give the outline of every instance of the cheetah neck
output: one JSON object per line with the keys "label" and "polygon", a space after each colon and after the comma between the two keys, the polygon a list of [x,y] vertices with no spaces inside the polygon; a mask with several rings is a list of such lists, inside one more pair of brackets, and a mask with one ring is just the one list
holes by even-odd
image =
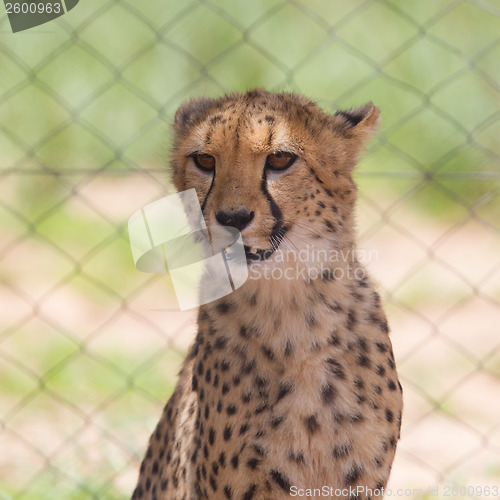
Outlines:
{"label": "cheetah neck", "polygon": [[[365,309],[372,310],[374,317],[380,312],[379,296],[372,288],[361,265],[353,259],[330,267],[331,273],[325,272],[314,279],[300,277],[293,280],[251,279],[231,295],[200,308],[199,322],[201,331],[205,331],[207,338],[214,337],[211,342],[215,346],[223,345],[224,350],[246,359],[249,352],[280,361],[280,370],[298,363],[311,363],[315,358],[315,354],[327,346],[347,347],[354,337],[354,327],[357,320],[355,311],[362,304]],[[382,314],[380,321],[385,321]],[[355,270],[364,272],[356,274]]]}

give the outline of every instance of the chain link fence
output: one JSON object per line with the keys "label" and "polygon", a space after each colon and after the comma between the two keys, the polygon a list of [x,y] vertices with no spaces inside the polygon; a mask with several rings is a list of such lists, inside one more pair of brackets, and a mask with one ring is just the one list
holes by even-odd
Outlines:
{"label": "chain link fence", "polygon": [[4,13],[0,19],[0,296],[2,329],[0,335],[0,499],[125,498],[131,493],[148,437],[175,383],[176,374],[196,326],[193,314],[179,313],[167,278],[134,270],[125,223],[135,210],[171,191],[168,181],[167,158],[173,112],[184,99],[201,95],[214,96],[255,87],[302,92],[330,111],[372,101],[383,109],[383,128],[357,170],[360,247],[377,251],[368,268],[380,283],[390,321],[395,352],[405,392],[405,409],[402,436],[389,487],[405,489],[399,496],[444,498],[457,484],[459,497],[491,498],[500,481],[500,7],[498,0],[349,0],[157,1],[140,4],[127,0],[87,0],[56,21],[13,36]]}

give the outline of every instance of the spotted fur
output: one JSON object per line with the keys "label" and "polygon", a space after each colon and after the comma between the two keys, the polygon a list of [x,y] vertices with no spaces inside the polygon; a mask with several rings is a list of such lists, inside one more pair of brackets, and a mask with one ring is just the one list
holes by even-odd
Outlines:
{"label": "spotted fur", "polygon": [[[401,425],[402,394],[395,367],[387,322],[376,290],[356,257],[352,213],[357,191],[351,175],[361,149],[378,124],[379,110],[372,105],[328,115],[303,96],[257,90],[213,100],[202,98],[185,103],[177,112],[174,125],[175,139],[171,160],[174,184],[179,191],[195,187],[208,226],[218,224],[217,213],[249,215],[241,232],[248,252],[249,281],[230,295],[199,308],[198,333],[185,362],[175,389],[151,438],[134,495],[133,500],[210,499],[248,500],[289,498],[291,488],[344,488],[362,486],[373,489],[387,484]],[[324,257],[322,271],[315,276],[267,279],[260,274],[294,265],[296,270],[310,269],[311,262],[299,262],[295,255],[310,245],[343,256],[333,263]],[[267,167],[267,158],[278,150],[292,154],[297,158],[287,170],[277,172]],[[215,171],[201,171],[193,159],[200,153],[215,158]],[[294,249],[287,261],[278,261],[279,250]],[[371,496],[360,492],[355,498],[362,500]]]}

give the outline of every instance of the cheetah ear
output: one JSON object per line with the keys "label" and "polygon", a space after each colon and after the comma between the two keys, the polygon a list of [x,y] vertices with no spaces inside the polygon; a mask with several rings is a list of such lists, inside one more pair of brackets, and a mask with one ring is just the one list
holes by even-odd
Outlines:
{"label": "cheetah ear", "polygon": [[377,130],[380,120],[380,110],[370,102],[362,107],[341,111],[337,111],[333,116],[334,127],[345,136],[349,138],[359,137],[361,139],[367,139]]}
{"label": "cheetah ear", "polygon": [[175,134],[180,134],[186,131],[190,127],[207,111],[214,101],[213,99],[203,97],[199,97],[188,101],[181,105],[176,112],[173,126]]}
{"label": "cheetah ear", "polygon": [[338,111],[332,116],[334,129],[344,140],[342,142],[346,152],[345,159],[345,165],[351,171],[358,159],[359,155],[364,148],[366,143],[377,129],[380,121],[379,117],[380,113],[379,109],[370,102],[364,106],[344,111]]}

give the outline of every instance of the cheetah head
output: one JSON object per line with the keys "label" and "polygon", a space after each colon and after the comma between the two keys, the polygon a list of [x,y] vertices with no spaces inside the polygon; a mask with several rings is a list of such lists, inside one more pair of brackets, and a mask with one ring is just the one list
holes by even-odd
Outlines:
{"label": "cheetah head", "polygon": [[314,103],[299,95],[284,93],[272,93],[258,89],[246,93],[229,95],[218,99],[198,98],[183,104],[176,113],[174,124],[174,143],[171,159],[173,182],[179,191],[195,188],[207,226],[222,225],[235,227],[241,232],[249,264],[256,260],[272,262],[277,250],[298,251],[309,244],[325,248],[335,248],[352,245],[351,222],[356,190],[352,177],[352,170],[365,143],[378,124],[379,110],[371,103],[359,108],[341,111],[331,115],[324,112]]}

